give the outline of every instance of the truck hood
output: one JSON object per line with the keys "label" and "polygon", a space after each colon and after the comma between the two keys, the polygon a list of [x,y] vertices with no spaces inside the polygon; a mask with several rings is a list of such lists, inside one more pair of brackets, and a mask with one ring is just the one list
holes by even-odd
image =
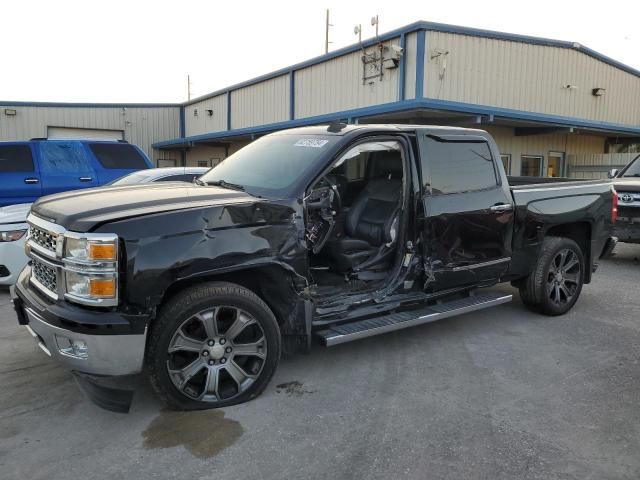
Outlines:
{"label": "truck hood", "polygon": [[612,181],[617,192],[640,192],[640,177],[622,177],[613,179]]}
{"label": "truck hood", "polygon": [[32,205],[30,202],[25,204],[21,204],[6,206],[0,208],[0,225],[6,224],[19,223],[25,223],[27,216]]}
{"label": "truck hood", "polygon": [[201,186],[178,182],[174,183],[159,183],[135,186],[114,186],[72,191],[44,197],[33,204],[31,211],[39,217],[57,224],[75,232],[89,232],[99,224],[121,219],[169,211],[216,205],[229,205],[256,201],[254,197],[244,192],[212,186]]}

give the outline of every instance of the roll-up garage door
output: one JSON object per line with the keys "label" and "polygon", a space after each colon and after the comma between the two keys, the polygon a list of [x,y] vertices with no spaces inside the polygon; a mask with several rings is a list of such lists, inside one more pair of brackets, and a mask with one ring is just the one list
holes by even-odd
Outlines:
{"label": "roll-up garage door", "polygon": [[77,139],[100,140],[124,140],[123,131],[117,130],[95,129],[72,128],[66,127],[48,127],[47,132],[47,139]]}

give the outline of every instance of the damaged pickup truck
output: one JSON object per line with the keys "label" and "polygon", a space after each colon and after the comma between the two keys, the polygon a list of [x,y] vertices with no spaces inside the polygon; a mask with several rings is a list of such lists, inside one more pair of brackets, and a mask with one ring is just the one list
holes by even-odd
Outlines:
{"label": "damaged pickup truck", "polygon": [[119,382],[144,371],[159,397],[172,409],[198,409],[227,406],[252,399],[264,390],[277,368],[281,352],[308,352],[314,338],[328,347],[510,302],[511,294],[486,288],[507,281],[518,287],[524,304],[543,315],[562,315],[571,309],[595,270],[598,258],[611,249],[617,198],[609,182],[591,181],[509,187],[494,140],[485,131],[445,127],[336,124],[283,131],[262,137],[223,161],[191,185],[170,183],[94,189],[46,197],[35,203],[29,216],[30,232],[26,247],[30,260],[11,293],[17,315],[43,350],[73,372],[88,395],[105,408],[127,412],[133,393]]}

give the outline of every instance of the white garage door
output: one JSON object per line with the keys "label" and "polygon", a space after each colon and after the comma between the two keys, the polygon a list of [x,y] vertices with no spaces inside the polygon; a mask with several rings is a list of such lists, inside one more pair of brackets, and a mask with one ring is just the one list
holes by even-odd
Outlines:
{"label": "white garage door", "polygon": [[117,130],[91,129],[60,127],[48,127],[47,134],[47,139],[78,139],[101,140],[123,140],[123,131]]}

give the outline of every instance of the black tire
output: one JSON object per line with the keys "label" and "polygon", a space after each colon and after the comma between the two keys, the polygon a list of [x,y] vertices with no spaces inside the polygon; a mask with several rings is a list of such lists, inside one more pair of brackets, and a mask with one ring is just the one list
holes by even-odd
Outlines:
{"label": "black tire", "polygon": [[[170,408],[176,410],[197,410],[223,407],[248,401],[258,396],[267,386],[277,367],[281,352],[281,340],[279,328],[275,317],[265,302],[250,290],[232,283],[211,282],[186,289],[170,299],[161,309],[150,329],[145,355],[145,370],[155,391],[161,400]],[[179,390],[175,382],[175,372],[184,370],[172,370],[171,376],[169,370],[173,368],[174,355],[197,355],[192,362],[191,357],[185,362],[192,364],[202,357],[202,361],[207,361],[204,353],[185,352],[169,353],[170,341],[175,349],[176,338],[182,338],[183,328],[198,328],[184,323],[202,319],[203,312],[213,318],[218,330],[221,321],[217,315],[225,309],[240,312],[251,317],[252,322],[246,324],[260,332],[266,358],[260,362],[257,356],[251,361],[261,364],[254,368],[255,377],[245,391],[242,391],[241,383],[236,381],[237,391],[234,397],[226,398],[217,392],[221,377],[225,376],[225,381],[236,380],[227,369],[232,366],[237,367],[235,358],[229,358],[227,365],[220,365],[224,359],[217,359],[218,363],[215,367],[201,366],[198,374],[193,376],[194,381],[205,375],[203,396],[209,389],[209,370],[217,367],[215,395],[211,394],[208,400],[204,401],[188,394],[197,388],[187,384],[183,390]],[[213,353],[208,352],[210,361],[215,362]],[[229,341],[226,346],[241,347]],[[229,325],[235,322],[230,318]],[[219,373],[222,368],[226,373]],[[206,337],[212,336],[204,332]],[[195,340],[190,337],[186,341]]]}
{"label": "black tire", "polygon": [[[519,283],[519,290],[522,301],[530,309],[536,312],[551,316],[563,315],[573,307],[578,299],[584,282],[585,268],[584,255],[576,242],[568,238],[562,237],[546,237],[543,242],[540,256],[533,271]],[[564,275],[558,265],[559,260],[562,261],[562,252],[571,252],[566,255],[567,262],[573,262],[572,258],[577,261]]]}

